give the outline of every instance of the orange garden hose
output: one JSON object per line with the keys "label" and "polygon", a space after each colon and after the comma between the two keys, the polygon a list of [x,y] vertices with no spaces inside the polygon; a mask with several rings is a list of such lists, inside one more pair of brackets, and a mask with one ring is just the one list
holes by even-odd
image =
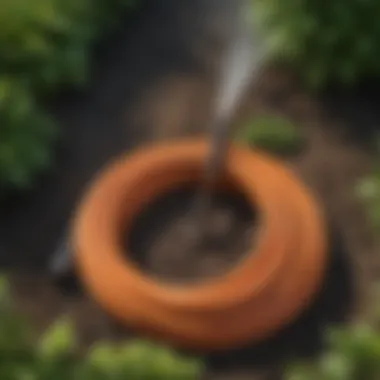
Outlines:
{"label": "orange garden hose", "polygon": [[251,252],[225,276],[195,285],[170,285],[148,278],[124,254],[122,233],[130,230],[136,217],[146,205],[164,193],[181,185],[199,182],[209,147],[204,141],[183,141],[146,148],[117,162],[98,178],[90,189],[79,209],[74,227],[74,245],[79,274],[88,290],[101,306],[119,320],[153,337],[165,340],[181,347],[202,350],[212,350],[230,348],[265,339],[298,316],[311,300],[321,285],[327,261],[326,233],[323,217],[314,199],[293,174],[279,162],[261,153],[256,153],[246,148],[233,146],[229,150],[224,175],[226,183],[243,193],[260,215],[260,231]]}

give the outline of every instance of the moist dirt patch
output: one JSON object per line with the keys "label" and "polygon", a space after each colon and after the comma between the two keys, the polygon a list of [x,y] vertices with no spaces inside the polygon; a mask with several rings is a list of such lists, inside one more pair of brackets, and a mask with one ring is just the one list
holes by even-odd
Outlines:
{"label": "moist dirt patch", "polygon": [[195,207],[198,194],[195,189],[188,188],[173,191],[159,198],[141,213],[132,230],[128,244],[134,260],[146,272],[151,276],[164,281],[185,283],[199,281],[224,275],[246,255],[254,247],[254,213],[249,204],[241,195],[216,193],[212,194],[210,208],[206,216],[201,219],[195,211]]}

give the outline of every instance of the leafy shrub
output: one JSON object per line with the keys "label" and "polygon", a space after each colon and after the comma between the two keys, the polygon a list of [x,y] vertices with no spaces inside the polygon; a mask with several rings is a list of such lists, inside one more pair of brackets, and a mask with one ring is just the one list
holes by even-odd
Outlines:
{"label": "leafy shrub", "polygon": [[121,5],[125,7],[132,4],[132,0],[36,0],[32,2],[25,0],[3,0],[0,15],[0,72],[18,76],[30,84],[36,89],[47,91],[56,89],[58,85],[67,84],[81,85],[86,78],[90,44],[110,24],[117,25],[121,12]]}
{"label": "leafy shrub", "polygon": [[135,0],[3,0],[1,4],[0,19],[0,194],[7,189],[31,187],[36,175],[47,167],[52,160],[53,143],[57,128],[40,104],[42,99],[64,87],[71,86],[83,86],[88,78],[88,66],[91,44],[104,32],[119,25],[125,11],[137,1]]}
{"label": "leafy shrub", "polygon": [[15,314],[10,305],[9,294],[4,287],[6,283],[2,280],[0,290],[0,378],[6,380],[23,380],[27,379],[40,380],[140,380],[198,380],[202,371],[202,364],[197,360],[183,357],[168,348],[160,347],[148,342],[137,340],[124,344],[99,343],[93,346],[84,356],[80,357],[76,350],[77,344],[74,331],[69,321],[64,318],[53,324],[37,341],[25,321]]}
{"label": "leafy shrub", "polygon": [[380,29],[378,21],[380,14],[380,3],[376,0],[359,1],[355,0],[336,0],[332,1],[306,0],[291,0],[284,2],[273,0],[252,0],[254,11],[254,16],[261,25],[267,37],[267,43],[272,55],[278,58],[288,61],[296,67],[310,85],[320,87],[332,82],[345,85],[352,85],[361,80],[380,76]]}
{"label": "leafy shrub", "polygon": [[38,106],[29,91],[24,86],[9,78],[0,78],[0,181],[0,192],[6,187],[16,187],[21,188],[30,187],[33,183],[33,179],[35,175],[47,167],[50,163],[50,146],[56,135],[56,131],[55,126],[45,113]]}
{"label": "leafy shrub", "polygon": [[290,366],[287,371],[286,380],[375,380],[380,378],[380,334],[368,324],[358,324],[348,328],[342,328],[331,331],[328,337],[329,349],[323,353],[319,360],[314,363],[300,363]]}
{"label": "leafy shrub", "polygon": [[[31,82],[35,86],[42,85],[46,88],[61,79],[69,77],[70,81],[77,82],[83,73],[83,59],[85,55],[84,47],[92,32],[88,30],[89,22],[85,19],[86,5],[82,0],[75,3],[71,1],[66,2],[37,0],[32,2],[25,0],[5,0],[0,17],[0,35],[1,69],[3,73],[19,75],[26,81]],[[77,70],[78,74],[72,69],[73,65]]]}
{"label": "leafy shrub", "polygon": [[274,116],[263,116],[254,119],[241,129],[237,136],[237,140],[250,146],[259,148],[282,155],[287,155],[296,153],[302,148],[303,140],[297,128],[288,120]]}

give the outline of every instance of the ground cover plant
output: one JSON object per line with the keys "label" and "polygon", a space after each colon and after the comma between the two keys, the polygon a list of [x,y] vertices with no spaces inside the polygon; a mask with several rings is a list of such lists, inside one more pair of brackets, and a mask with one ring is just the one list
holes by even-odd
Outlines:
{"label": "ground cover plant", "polygon": [[12,302],[6,280],[1,277],[0,289],[0,378],[6,380],[120,380],[198,380],[203,370],[202,364],[199,360],[182,356],[167,347],[159,346],[147,341],[137,340],[124,343],[98,342],[84,354],[78,354],[76,333],[69,319],[62,318],[48,328],[42,336],[37,335],[26,320],[16,313],[12,306]]}
{"label": "ground cover plant", "polygon": [[47,168],[51,164],[57,133],[59,127],[53,122],[43,106],[45,99],[66,88],[83,87],[89,79],[89,67],[92,44],[105,33],[120,26],[124,14],[138,2],[134,0],[37,0],[32,2],[27,0],[4,0],[1,5],[0,20],[0,193],[10,189],[24,189],[33,186],[36,176]]}

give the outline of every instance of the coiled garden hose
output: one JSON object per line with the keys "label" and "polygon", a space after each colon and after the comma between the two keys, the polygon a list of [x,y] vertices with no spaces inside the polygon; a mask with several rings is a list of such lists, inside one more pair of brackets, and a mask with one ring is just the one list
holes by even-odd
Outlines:
{"label": "coiled garden hose", "polygon": [[224,276],[194,285],[170,285],[150,278],[139,270],[128,258],[129,254],[123,247],[123,234],[131,230],[134,220],[147,204],[165,193],[181,185],[199,183],[202,176],[202,169],[210,148],[208,142],[188,140],[145,148],[129,156],[122,158],[102,173],[90,188],[78,210],[73,232],[73,243],[79,275],[90,294],[108,312],[126,325],[134,328],[149,336],[167,341],[181,347],[205,351],[232,348],[265,339],[295,319],[311,301],[321,285],[327,261],[327,243],[324,219],[317,201],[289,169],[271,157],[239,146],[231,146],[227,154],[221,186],[243,193],[259,214],[259,232],[252,244],[252,249],[245,258]]}

